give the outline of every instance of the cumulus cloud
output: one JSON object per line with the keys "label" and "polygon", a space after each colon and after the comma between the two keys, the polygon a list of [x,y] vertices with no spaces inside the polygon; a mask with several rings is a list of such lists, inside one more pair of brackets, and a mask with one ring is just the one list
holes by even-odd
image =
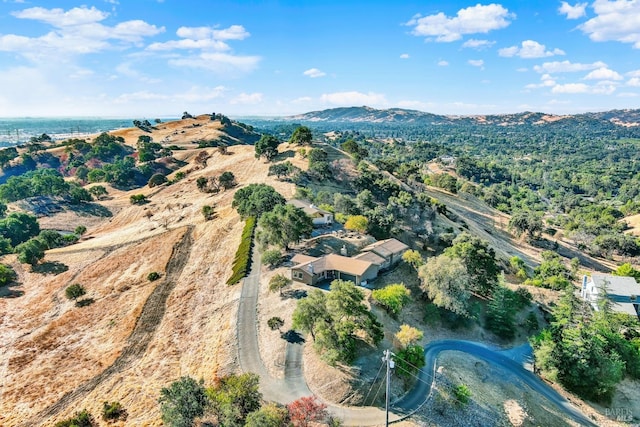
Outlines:
{"label": "cumulus cloud", "polygon": [[349,106],[358,105],[387,105],[388,103],[383,94],[373,93],[374,92],[363,93],[355,91],[349,91],[345,92],[339,92],[324,94],[321,95],[320,100],[324,103],[335,105]]}
{"label": "cumulus cloud", "polygon": [[589,3],[578,3],[573,6],[563,0],[558,10],[560,14],[566,15],[567,19],[577,19],[586,16],[586,8]]}
{"label": "cumulus cloud", "polygon": [[556,81],[551,75],[547,74],[543,74],[540,79],[541,82],[538,84],[529,84],[525,86],[525,88],[530,89],[540,88],[545,87],[552,87],[556,86]]}
{"label": "cumulus cloud", "polygon": [[632,77],[640,77],[640,69],[638,70],[634,70],[626,73],[627,76]]}
{"label": "cumulus cloud", "polygon": [[150,44],[147,49],[153,51],[167,51],[183,49],[188,50],[192,50],[197,49],[202,50],[225,51],[230,50],[230,46],[224,41],[231,40],[242,40],[250,36],[250,33],[246,31],[244,27],[240,25],[233,25],[225,29],[217,29],[210,27],[181,27],[176,31],[176,35],[182,39],[165,41]]}
{"label": "cumulus cloud", "polygon": [[404,53],[400,55],[400,58],[403,59],[409,59],[410,57],[410,55],[406,53]]}
{"label": "cumulus cloud", "polygon": [[607,65],[603,62],[599,61],[590,64],[582,63],[572,63],[569,61],[555,61],[553,62],[546,62],[541,65],[534,66],[534,70],[539,73],[565,73],[572,72],[587,71],[605,67],[606,69]]}
{"label": "cumulus cloud", "polygon": [[481,59],[475,60],[471,59],[473,60],[468,60],[468,63],[473,66],[476,67],[483,68],[484,66],[484,61]]}
{"label": "cumulus cloud", "polygon": [[62,56],[92,53],[111,48],[111,41],[118,41],[122,43],[140,43],[144,38],[156,35],[164,31],[164,27],[158,27],[141,20],[133,20],[121,22],[111,27],[100,23],[110,15],[93,7],[80,6],[66,11],[59,8],[50,9],[35,7],[13,12],[13,16],[20,19],[36,20],[52,26],[53,30],[39,37],[30,37],[14,34],[7,34],[0,36],[0,51],[16,52],[34,61],[40,60],[44,57],[54,61]]}
{"label": "cumulus cloud", "polygon": [[326,73],[316,68],[312,68],[303,72],[303,75],[307,76],[311,78],[317,78],[326,76]]}
{"label": "cumulus cloud", "polygon": [[462,44],[463,49],[464,48],[471,48],[475,49],[480,50],[492,47],[495,43],[495,41],[484,40],[474,39],[470,39],[466,41]]}
{"label": "cumulus cloud", "polygon": [[629,86],[634,87],[640,87],[640,77],[633,77],[628,80],[626,84]]}
{"label": "cumulus cloud", "polygon": [[640,49],[640,1],[636,0],[595,0],[592,6],[596,16],[583,23],[579,27],[591,40],[600,42],[605,41],[616,41],[624,43],[632,43],[634,48]]}
{"label": "cumulus cloud", "polygon": [[449,64],[449,62],[445,60],[442,60],[438,61],[437,65],[440,66],[445,67],[443,66],[448,66]]}
{"label": "cumulus cloud", "polygon": [[463,35],[470,34],[487,33],[493,30],[501,29],[507,27],[516,16],[501,5],[497,4],[484,5],[478,4],[477,5],[461,9],[457,12],[456,16],[450,17],[441,12],[437,14],[425,16],[416,15],[405,25],[413,27],[412,34],[416,36],[425,37],[429,40],[435,39],[438,42],[451,42],[461,39]]}
{"label": "cumulus cloud", "polygon": [[566,84],[558,84],[551,88],[551,93],[556,94],[587,94],[606,95],[610,95],[615,92],[616,88],[615,85],[609,84],[590,86],[586,84],[582,83],[568,83]]}
{"label": "cumulus cloud", "polygon": [[237,96],[229,101],[231,105],[232,104],[253,105],[261,103],[263,99],[263,93],[254,93],[249,94],[245,93],[242,93]]}
{"label": "cumulus cloud", "polygon": [[501,57],[512,57],[517,56],[524,59],[529,59],[547,57],[558,55],[563,55],[566,53],[562,50],[557,48],[548,51],[544,45],[532,40],[526,40],[521,43],[521,47],[516,46],[500,49],[498,52]]}
{"label": "cumulus cloud", "polygon": [[601,67],[597,69],[590,72],[584,79],[587,80],[623,80],[623,76],[618,73],[617,72],[606,67]]}

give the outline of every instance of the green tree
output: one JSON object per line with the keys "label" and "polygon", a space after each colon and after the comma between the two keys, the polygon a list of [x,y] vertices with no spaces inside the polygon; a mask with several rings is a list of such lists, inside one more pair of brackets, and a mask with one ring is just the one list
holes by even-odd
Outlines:
{"label": "green tree", "polygon": [[173,427],[191,427],[195,418],[203,415],[208,403],[207,395],[202,380],[198,382],[192,378],[185,376],[174,382],[167,388],[162,388],[159,400],[162,417],[162,421],[167,425]]}
{"label": "green tree", "polygon": [[7,217],[0,220],[0,234],[1,236],[10,240],[12,246],[16,246],[26,241],[40,233],[40,228],[35,216],[21,212],[12,212]]}
{"label": "green tree", "polygon": [[396,363],[396,372],[401,376],[407,378],[415,375],[418,371],[421,368],[425,365],[424,350],[422,346],[410,344],[402,348],[395,354],[394,359]]}
{"label": "green tree", "polygon": [[621,276],[626,276],[635,278],[636,280],[640,282],[640,271],[632,267],[633,266],[629,263],[624,263],[617,267],[617,268],[613,273],[614,275]]}
{"label": "green tree", "polygon": [[407,262],[410,265],[417,270],[423,265],[424,265],[424,261],[420,253],[416,250],[406,250],[402,256],[403,261]]}
{"label": "green tree", "polygon": [[506,339],[512,339],[515,335],[515,317],[517,309],[513,300],[513,292],[503,286],[497,286],[494,290],[493,295],[493,299],[489,301],[487,306],[486,327],[500,337]]}
{"label": "green tree", "polygon": [[461,405],[466,405],[469,401],[471,397],[472,394],[469,388],[465,384],[461,384],[457,386],[456,386],[454,390],[454,393],[457,403]]}
{"label": "green tree", "polygon": [[206,221],[208,221],[216,217],[216,212],[214,207],[209,205],[203,205],[201,211],[203,216]]}
{"label": "green tree", "polygon": [[305,126],[300,126],[295,129],[288,143],[294,144],[303,145],[310,145],[312,140],[312,133],[311,129]]}
{"label": "green tree", "polygon": [[270,403],[260,408],[259,410],[249,413],[245,421],[244,427],[288,427],[288,412],[286,408],[277,405],[273,403]]}
{"label": "green tree", "polygon": [[275,206],[285,204],[285,199],[271,186],[264,184],[251,184],[236,191],[232,205],[244,219],[251,216],[258,217],[264,213],[273,210]]}
{"label": "green tree", "polygon": [[470,279],[470,290],[474,291],[482,295],[490,295],[497,282],[499,272],[499,268],[496,259],[494,250],[488,246],[488,243],[464,231],[453,240],[453,245],[445,250],[445,255],[454,258],[460,259],[465,266]]}
{"label": "green tree", "polygon": [[372,297],[376,302],[387,310],[392,316],[396,317],[400,312],[405,304],[410,301],[410,291],[402,284],[392,284],[380,289],[373,290]]}
{"label": "green tree", "polygon": [[233,173],[229,171],[225,171],[219,176],[218,181],[221,187],[225,189],[229,189],[235,186],[236,182],[235,177]]}
{"label": "green tree", "polygon": [[99,200],[103,197],[107,195],[108,193],[105,187],[100,185],[95,185],[88,189],[89,193]]}
{"label": "green tree", "polygon": [[530,237],[534,237],[540,234],[543,228],[543,223],[541,215],[535,212],[528,210],[517,210],[512,215],[509,221],[509,228],[513,230],[518,237],[525,232]]}
{"label": "green tree", "polygon": [[65,289],[65,295],[68,299],[76,301],[78,298],[86,294],[86,290],[85,289],[82,285],[78,284],[72,284]]}
{"label": "green tree", "polygon": [[5,286],[12,282],[15,278],[15,276],[16,276],[14,271],[11,267],[4,264],[0,264],[0,286]]}
{"label": "green tree", "polygon": [[268,161],[274,158],[278,153],[278,148],[280,141],[276,137],[267,134],[263,134],[259,141],[255,143],[255,152],[256,158],[264,157]]}
{"label": "green tree", "polygon": [[442,255],[429,259],[419,270],[419,276],[421,279],[421,288],[433,302],[433,304],[460,315],[469,316],[469,309],[468,304],[470,296],[469,283],[471,279],[465,266],[460,259]]}
{"label": "green tree", "polygon": [[417,329],[406,324],[401,324],[399,331],[395,335],[395,337],[402,347],[407,347],[407,346],[415,344],[423,338],[423,332]]}
{"label": "green tree", "polygon": [[130,196],[130,203],[136,205],[140,205],[148,203],[149,200],[147,199],[146,195],[142,194],[135,194]]}
{"label": "green tree", "polygon": [[344,227],[349,230],[354,230],[360,233],[366,233],[369,226],[369,220],[365,216],[359,215],[353,215],[348,217],[347,221],[345,223]]}
{"label": "green tree", "polygon": [[298,243],[302,238],[310,235],[313,229],[313,223],[311,218],[303,211],[290,204],[284,205],[277,205],[269,212],[263,213],[258,222],[260,229],[260,239],[266,243],[281,246],[287,251],[290,243]]}
{"label": "green tree", "polygon": [[72,418],[66,419],[58,422],[53,426],[58,427],[93,427],[98,425],[95,420],[91,414],[85,409],[81,410],[83,411],[76,412]]}
{"label": "green tree", "polygon": [[262,262],[270,266],[270,267],[274,267],[278,265],[282,260],[282,255],[280,249],[273,249],[264,251],[261,258]]}
{"label": "green tree", "polygon": [[288,278],[281,274],[276,274],[270,279],[269,284],[269,290],[272,292],[278,292],[282,297],[282,290],[292,284],[292,280]]}
{"label": "green tree", "polygon": [[166,176],[160,173],[156,173],[151,176],[148,181],[148,186],[151,188],[161,185],[167,182]]}
{"label": "green tree", "polygon": [[207,389],[206,393],[211,403],[212,412],[218,419],[220,425],[232,427],[235,426],[243,426],[246,418],[252,412],[260,410],[262,395],[259,391],[259,379],[258,375],[251,373],[246,373],[239,375],[230,375],[218,379],[213,387]]}
{"label": "green tree", "polygon": [[356,340],[363,334],[376,345],[383,337],[382,326],[363,302],[364,294],[350,281],[334,280],[331,284],[329,293],[325,295],[322,291],[316,290],[311,291],[305,299],[300,300],[293,314],[293,327],[311,333],[315,342],[314,346],[324,360],[331,364],[341,361],[347,363],[353,362],[356,355]]}
{"label": "green tree", "polygon": [[127,417],[127,412],[125,408],[121,404],[121,403],[116,401],[112,402],[107,402],[103,402],[103,407],[102,416],[103,420],[110,422],[119,420],[124,421]]}
{"label": "green tree", "polygon": [[18,255],[19,262],[23,263],[27,263],[34,266],[45,256],[45,250],[43,245],[41,241],[37,238],[33,238],[15,247],[15,251]]}

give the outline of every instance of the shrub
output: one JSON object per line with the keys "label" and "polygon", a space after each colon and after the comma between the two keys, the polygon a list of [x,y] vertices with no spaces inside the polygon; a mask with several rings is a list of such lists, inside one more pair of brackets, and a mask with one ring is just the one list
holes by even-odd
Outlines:
{"label": "shrub", "polygon": [[154,271],[155,272],[152,272],[147,275],[147,279],[150,281],[154,281],[159,279],[161,277],[159,273]]}
{"label": "shrub", "polygon": [[78,284],[72,284],[65,289],[65,296],[69,299],[77,300],[80,297],[86,294],[86,290],[85,289],[82,285]]}
{"label": "shrub", "polygon": [[11,267],[4,264],[0,264],[0,286],[5,286],[12,282],[13,281],[15,277],[15,273],[13,269]]}
{"label": "shrub", "polygon": [[103,404],[103,409],[102,416],[103,420],[108,421],[122,420],[126,420],[127,416],[127,412],[119,402],[108,402],[104,401]]}
{"label": "shrub", "polygon": [[281,274],[277,274],[271,278],[269,282],[269,289],[272,293],[278,291],[282,296],[282,290],[288,286],[292,284],[292,280],[288,278]]}
{"label": "shrub", "polygon": [[464,405],[468,403],[471,396],[471,392],[469,389],[465,384],[462,384],[457,386],[454,390],[454,394],[456,398],[456,400],[460,405]]}
{"label": "shrub", "polygon": [[130,200],[131,204],[138,205],[140,205],[148,203],[148,200],[146,196],[142,194],[136,194],[130,196]]}
{"label": "shrub", "polygon": [[273,317],[269,319],[268,319],[267,323],[268,327],[272,330],[280,329],[284,325],[284,321],[282,318],[278,317]]}
{"label": "shrub", "polygon": [[262,258],[261,258],[264,263],[269,265],[270,267],[274,267],[278,265],[279,265],[282,260],[282,258],[281,251],[277,249],[271,249],[273,250],[268,250],[263,253]]}
{"label": "shrub", "polygon": [[233,264],[231,277],[226,281],[229,286],[237,283],[247,275],[250,267],[252,243],[253,241],[253,236],[256,225],[256,217],[248,217],[245,223],[245,226],[242,233],[240,244],[236,253]]}
{"label": "shrub", "polygon": [[80,225],[75,228],[74,233],[75,234],[79,236],[85,234],[87,230],[86,226]]}
{"label": "shrub", "polygon": [[159,400],[161,408],[162,420],[167,426],[182,427],[192,426],[195,418],[203,415],[208,402],[202,380],[198,382],[192,378],[188,377],[182,377],[181,379],[172,383],[169,388],[161,388],[161,396]]}
{"label": "shrub", "polygon": [[160,173],[156,173],[151,176],[148,181],[148,185],[151,189],[152,188],[156,186],[164,184],[164,183],[167,182],[166,176]]}
{"label": "shrub", "polygon": [[80,307],[80,308],[88,306],[94,303],[96,301],[92,298],[82,298],[84,299],[77,300],[75,304],[77,306],[75,307]]}
{"label": "shrub", "polygon": [[203,216],[206,221],[208,221],[214,218],[215,218],[216,214],[215,209],[213,206],[207,205],[203,205],[201,211]]}
{"label": "shrub", "polygon": [[398,315],[402,309],[402,308],[410,299],[410,291],[402,284],[392,284],[381,289],[377,289],[372,292],[372,296],[375,301],[389,312],[394,317]]}
{"label": "shrub", "polygon": [[421,368],[425,365],[424,350],[422,346],[416,345],[408,345],[408,346],[398,351],[394,358],[397,370],[395,371],[401,376],[407,378],[416,374],[420,368]]}
{"label": "shrub", "polygon": [[71,418],[63,420],[55,424],[55,427],[92,427],[97,425],[92,415],[85,409],[81,410],[83,411],[78,412]]}

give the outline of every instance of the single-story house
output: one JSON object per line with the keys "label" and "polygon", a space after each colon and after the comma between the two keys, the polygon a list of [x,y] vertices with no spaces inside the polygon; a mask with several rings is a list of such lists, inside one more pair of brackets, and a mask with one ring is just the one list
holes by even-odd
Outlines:
{"label": "single-story house", "polygon": [[403,243],[393,238],[377,242],[364,248],[363,252],[353,257],[347,257],[345,247],[343,255],[333,254],[316,257],[300,254],[295,255],[292,259],[294,265],[291,269],[291,279],[309,285],[314,285],[321,281],[339,279],[353,281],[356,285],[360,285],[364,282],[375,279],[380,271],[391,267],[401,260],[403,254],[409,247]]}
{"label": "single-story house", "polygon": [[335,254],[330,254],[319,257],[314,257],[298,254],[293,257],[291,261],[295,264],[291,269],[291,276],[293,280],[310,285],[316,285],[319,281],[339,279],[351,281],[360,286],[363,282],[375,279],[379,270],[378,266],[370,262]]}
{"label": "single-story house", "polygon": [[287,202],[298,208],[303,210],[306,214],[312,218],[313,224],[315,226],[325,226],[333,224],[333,214],[325,210],[318,208],[317,206],[306,200],[293,199]]}
{"label": "single-story house", "polygon": [[[369,252],[377,255],[386,261],[379,267],[382,269],[387,269],[399,262],[402,258],[402,256],[409,248],[407,245],[394,238],[390,238],[382,241],[378,241],[362,249],[363,253]],[[366,255],[362,254],[360,255],[364,256]]]}
{"label": "single-story house", "polygon": [[612,307],[613,311],[629,314],[640,318],[640,286],[633,277],[618,276],[603,274],[593,273],[590,278],[584,275],[581,292],[582,298],[589,302],[595,310],[598,310],[598,299],[605,291],[608,299],[612,301]]}

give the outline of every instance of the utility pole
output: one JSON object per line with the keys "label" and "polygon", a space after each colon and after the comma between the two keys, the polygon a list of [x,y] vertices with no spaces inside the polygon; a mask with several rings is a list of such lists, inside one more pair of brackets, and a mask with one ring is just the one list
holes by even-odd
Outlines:
{"label": "utility pole", "polygon": [[386,362],[386,404],[385,402],[386,421],[385,426],[388,427],[389,425],[389,411],[390,389],[390,377],[391,369],[394,368],[394,362],[390,357],[394,354],[390,350],[386,349],[384,353],[382,360]]}

